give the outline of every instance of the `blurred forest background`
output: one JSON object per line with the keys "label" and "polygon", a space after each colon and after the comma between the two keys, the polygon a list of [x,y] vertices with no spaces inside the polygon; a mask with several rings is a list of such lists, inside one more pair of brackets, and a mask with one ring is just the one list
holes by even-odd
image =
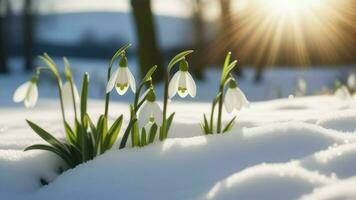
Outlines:
{"label": "blurred forest background", "polygon": [[204,69],[207,67],[220,66],[227,51],[232,51],[234,56],[239,59],[239,69],[236,74],[243,77],[244,66],[255,67],[254,81],[259,82],[263,77],[263,70],[268,66],[287,67],[305,67],[351,65],[356,64],[356,0],[201,0],[105,0],[101,1],[87,0],[78,1],[62,0],[0,0],[0,73],[7,73],[11,71],[10,58],[19,58],[23,60],[23,70],[31,71],[34,67],[34,58],[43,52],[47,52],[53,56],[65,56],[92,59],[104,59],[109,60],[117,48],[126,43],[132,43],[134,47],[129,50],[128,56],[137,57],[141,76],[147,69],[156,64],[160,67],[160,71],[156,74],[155,80],[160,79],[164,64],[176,53],[184,49],[194,49],[195,53],[191,58],[191,68],[196,78],[204,78]]}

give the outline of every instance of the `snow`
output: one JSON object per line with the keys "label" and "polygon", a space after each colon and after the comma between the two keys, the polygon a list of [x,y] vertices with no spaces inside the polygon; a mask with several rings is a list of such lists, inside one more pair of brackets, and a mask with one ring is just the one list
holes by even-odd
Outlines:
{"label": "snow", "polygon": [[[119,151],[117,147],[94,160],[81,165],[58,176],[58,169],[63,163],[55,156],[50,153],[39,151],[22,152],[27,145],[42,142],[41,138],[34,134],[26,124],[24,119],[30,119],[52,132],[58,137],[65,137],[61,125],[58,102],[50,99],[40,99],[39,105],[34,109],[26,110],[20,107],[0,107],[0,189],[1,199],[29,200],[56,199],[60,200],[65,199],[85,200],[121,198],[126,199],[222,199],[264,199],[268,200],[311,199],[356,199],[354,188],[356,184],[356,124],[356,99],[343,100],[332,96],[314,96],[289,99],[282,99],[252,103],[249,109],[245,109],[237,113],[237,122],[232,131],[223,135],[202,135],[199,125],[202,119],[202,113],[207,113],[210,109],[210,103],[173,101],[169,105],[170,112],[178,111],[168,139],[164,142],[158,142],[143,148],[127,148]],[[127,103],[112,103],[110,118],[112,122],[119,113],[123,112],[127,119],[128,114]],[[92,99],[89,103],[90,113],[95,119],[103,110],[103,101]],[[50,181],[49,185],[42,187],[39,181],[40,177]],[[227,122],[232,116],[224,113],[224,118]]]}

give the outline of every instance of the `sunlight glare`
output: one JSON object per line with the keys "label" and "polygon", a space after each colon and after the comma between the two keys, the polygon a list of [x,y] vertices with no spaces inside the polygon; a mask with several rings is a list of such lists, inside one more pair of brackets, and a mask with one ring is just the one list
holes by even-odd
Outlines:
{"label": "sunlight glare", "polygon": [[277,15],[286,15],[293,14],[306,11],[320,4],[320,0],[264,0],[264,3],[267,9],[271,12]]}

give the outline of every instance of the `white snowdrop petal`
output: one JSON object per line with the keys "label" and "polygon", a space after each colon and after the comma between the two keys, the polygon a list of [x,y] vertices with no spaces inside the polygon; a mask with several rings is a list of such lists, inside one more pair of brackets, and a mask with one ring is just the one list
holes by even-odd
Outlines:
{"label": "white snowdrop petal", "polygon": [[149,102],[145,102],[142,106],[140,110],[139,109],[138,118],[139,127],[141,128],[143,127],[148,123],[151,116],[151,110]]}
{"label": "white snowdrop petal", "polygon": [[186,89],[186,81],[187,77],[185,76],[187,76],[185,72],[183,72],[179,71],[180,75],[178,84],[178,88],[181,87],[185,87]]}
{"label": "white snowdrop petal", "polygon": [[29,87],[31,83],[32,82],[28,81],[24,83],[18,87],[14,93],[13,97],[13,101],[16,102],[20,102],[24,100],[27,94]]}
{"label": "white snowdrop petal", "polygon": [[80,98],[78,90],[75,84],[73,84],[74,95],[75,103],[78,104],[80,103]]}
{"label": "white snowdrop petal", "polygon": [[195,82],[193,78],[189,72],[185,72],[186,74],[187,88],[188,92],[190,95],[190,96],[194,98],[196,95],[196,86]]}
{"label": "white snowdrop petal", "polygon": [[188,92],[187,91],[183,92],[178,91],[178,95],[182,98],[185,98],[188,94]]}
{"label": "white snowdrop petal", "polygon": [[112,74],[111,75],[106,88],[106,93],[107,93],[111,92],[115,85],[117,81],[119,70],[120,69],[116,69],[116,71]]}
{"label": "white snowdrop petal", "polygon": [[119,66],[118,73],[118,77],[116,83],[124,84],[128,84],[128,75],[126,69],[127,71],[127,67],[124,68],[120,67]]}
{"label": "white snowdrop petal", "polygon": [[151,105],[152,110],[151,111],[156,123],[158,124],[156,125],[161,125],[163,120],[162,115],[162,110],[159,105],[155,102],[152,102]]}
{"label": "white snowdrop petal", "polygon": [[234,89],[234,93],[233,91],[234,96],[233,101],[233,105],[236,110],[241,110],[243,105],[243,101],[241,96],[240,93],[236,92],[238,91]]}
{"label": "white snowdrop petal", "polygon": [[185,98],[188,94],[188,93],[187,89],[183,92],[180,90],[179,89],[180,88],[187,88],[186,79],[187,81],[187,77],[185,73],[184,72],[180,72],[181,74],[179,78],[178,87],[178,95],[182,98]]}
{"label": "white snowdrop petal", "polygon": [[347,82],[349,87],[353,89],[356,89],[356,76],[353,72],[353,74],[349,75]]}
{"label": "white snowdrop petal", "polygon": [[229,88],[226,93],[224,98],[224,102],[225,108],[228,113],[231,113],[233,111],[233,107],[234,97],[232,94],[231,89]]}
{"label": "white snowdrop petal", "polygon": [[338,97],[343,100],[345,100],[351,98],[351,95],[347,88],[345,86],[341,86],[340,88],[336,90],[334,95]]}
{"label": "white snowdrop petal", "polygon": [[178,82],[180,78],[180,71],[178,71],[172,78],[169,83],[168,90],[169,98],[172,98],[177,92],[178,86]]}
{"label": "white snowdrop petal", "polygon": [[122,89],[118,87],[115,87],[118,94],[120,95],[124,95],[128,89],[128,87],[125,87]]}
{"label": "white snowdrop petal", "polygon": [[129,84],[134,94],[136,91],[136,83],[134,77],[129,69],[126,67],[126,71],[128,78]]}
{"label": "white snowdrop petal", "polygon": [[36,105],[38,98],[38,89],[36,84],[35,83],[31,83],[26,97],[24,102],[27,109],[28,108],[32,108]]}
{"label": "white snowdrop petal", "polygon": [[240,99],[241,107],[249,107],[249,102],[246,97],[245,95],[240,88],[236,87],[237,94],[238,94]]}
{"label": "white snowdrop petal", "polygon": [[69,81],[67,81],[62,87],[62,97],[65,110],[66,109],[72,108],[73,106],[72,102],[73,102],[71,87],[71,86]]}

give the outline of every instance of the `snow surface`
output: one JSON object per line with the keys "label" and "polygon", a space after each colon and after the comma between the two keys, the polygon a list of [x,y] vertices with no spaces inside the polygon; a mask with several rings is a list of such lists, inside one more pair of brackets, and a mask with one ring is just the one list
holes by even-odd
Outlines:
{"label": "snow surface", "polygon": [[[30,119],[63,139],[64,135],[61,125],[58,101],[41,99],[37,108],[29,110],[22,108],[0,108],[0,199],[31,200],[62,199],[85,200],[108,199],[180,199],[221,199],[225,200],[246,199],[282,200],[297,199],[307,200],[324,199],[356,199],[356,131],[356,99],[344,100],[330,96],[316,96],[252,103],[250,108],[237,113],[238,120],[232,131],[223,135],[203,136],[199,126],[203,113],[209,111],[211,105],[207,103],[171,101],[170,112],[178,110],[169,138],[164,142],[158,142],[143,148],[127,148],[121,151],[115,148],[94,160],[81,165],[58,176],[58,167],[63,164],[58,158],[50,153],[39,151],[22,152],[25,147],[34,143],[42,143],[41,139],[33,133],[23,119]],[[110,121],[114,120],[117,115],[122,112],[128,117],[127,104],[111,104]],[[96,117],[103,112],[103,101],[91,100],[89,106],[91,116]],[[52,182],[48,186],[41,187],[39,179],[44,178]],[[225,120],[231,119],[232,115],[225,115]]]}

